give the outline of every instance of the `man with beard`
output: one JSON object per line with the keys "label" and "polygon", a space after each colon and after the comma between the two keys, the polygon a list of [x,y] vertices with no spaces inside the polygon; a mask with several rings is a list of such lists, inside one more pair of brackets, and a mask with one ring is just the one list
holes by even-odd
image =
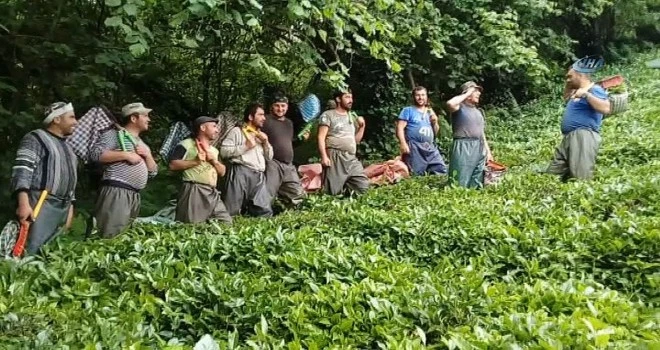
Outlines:
{"label": "man with beard", "polygon": [[565,182],[568,178],[586,179],[592,179],[601,139],[599,133],[604,114],[610,113],[610,105],[607,92],[599,85],[593,83],[590,78],[591,68],[582,63],[590,61],[579,60],[569,69],[566,75],[566,85],[564,93],[564,97],[569,99],[564,112],[561,127],[563,138],[560,144],[556,149],[554,157],[547,170],[548,173],[560,175]]}
{"label": "man with beard", "polygon": [[428,105],[428,97],[426,88],[418,86],[413,89],[413,97],[415,102],[415,106],[406,107],[401,111],[396,127],[396,135],[400,145],[400,150],[402,158],[412,173],[416,175],[423,175],[427,173],[434,174],[444,174],[447,172],[445,163],[434,141],[439,129],[438,117],[435,113]]}
{"label": "man with beard", "polygon": [[349,91],[336,91],[333,97],[337,105],[335,109],[326,111],[319,117],[318,144],[323,169],[324,187],[326,192],[332,195],[338,195],[347,190],[359,194],[363,193],[368,189],[369,181],[364,172],[363,166],[356,157],[357,145],[363,137],[365,128],[365,121],[361,116],[354,120],[350,114],[353,103],[353,94]]}
{"label": "man with beard", "polygon": [[222,142],[220,149],[221,157],[229,160],[230,164],[226,181],[223,199],[230,216],[240,215],[244,207],[249,215],[260,217],[272,217],[271,197],[266,186],[265,174],[266,168],[266,161],[272,159],[273,149],[269,142],[268,136],[261,130],[265,122],[265,113],[262,105],[258,103],[252,103],[246,107],[244,114],[244,126],[232,128]]}
{"label": "man with beard", "polygon": [[[65,143],[65,138],[72,134],[77,122],[72,105],[62,102],[58,102],[50,105],[45,112],[44,128],[32,131],[23,137],[18,149],[12,170],[11,183],[12,194],[17,200],[17,208],[16,213],[18,220],[22,223],[33,221],[29,229],[26,249],[28,254],[36,254],[42,246],[55,237],[61,224],[72,219],[77,177],[77,159],[69,145]],[[38,217],[33,219],[33,210],[41,195],[42,191],[47,191],[47,195],[41,207]]]}
{"label": "man with beard", "polygon": [[477,108],[483,88],[472,81],[468,81],[461,86],[462,93],[447,101],[447,108],[451,115],[451,120],[453,135],[453,142],[449,168],[449,183],[456,183],[460,186],[471,188],[481,188],[484,184],[484,173],[486,161],[493,159],[485,135],[485,119],[483,113]]}
{"label": "man with beard", "polygon": [[292,164],[294,155],[294,126],[291,120],[286,117],[288,106],[288,100],[285,96],[277,95],[271,106],[271,114],[267,116],[262,130],[267,136],[273,148],[273,159],[266,162],[266,180],[269,193],[273,199],[278,196],[284,199],[290,204],[295,206],[301,203],[305,196],[305,192],[303,188],[295,166]]}
{"label": "man with beard", "polygon": [[90,159],[103,164],[104,168],[99,194],[96,205],[95,214],[99,231],[104,238],[110,238],[114,237],[131,224],[132,220],[139,214],[140,206],[140,191],[146,187],[147,180],[157,175],[157,165],[148,146],[139,138],[140,134],[148,130],[150,121],[149,113],[153,110],[144,107],[142,103],[132,103],[122,107],[122,129],[111,129],[103,133],[90,152]]}
{"label": "man with beard", "polygon": [[218,176],[225,176],[226,168],[218,159],[219,151],[211,144],[219,137],[218,120],[207,116],[203,116],[193,120],[193,137],[181,141],[172,152],[170,159],[169,168],[173,171],[183,171],[183,184],[180,190],[176,210],[176,220],[185,223],[198,223],[210,220],[218,220],[228,224],[232,224],[232,219],[221,199],[220,193],[216,188]]}

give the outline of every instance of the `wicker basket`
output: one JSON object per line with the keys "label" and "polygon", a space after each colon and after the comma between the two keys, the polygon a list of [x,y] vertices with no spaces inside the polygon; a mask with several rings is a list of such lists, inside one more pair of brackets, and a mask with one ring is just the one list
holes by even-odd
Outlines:
{"label": "wicker basket", "polygon": [[624,93],[609,94],[610,107],[610,111],[609,115],[613,115],[622,113],[628,110],[629,106],[628,107],[629,92],[622,92]]}

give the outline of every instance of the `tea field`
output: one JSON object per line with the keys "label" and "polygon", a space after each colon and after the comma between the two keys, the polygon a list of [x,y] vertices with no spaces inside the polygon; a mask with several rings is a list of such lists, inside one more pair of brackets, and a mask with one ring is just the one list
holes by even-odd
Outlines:
{"label": "tea field", "polygon": [[630,112],[605,120],[596,178],[590,182],[561,183],[558,178],[540,173],[560,140],[559,125],[561,117],[560,85],[555,94],[516,111],[495,110],[489,113],[489,136],[496,159],[512,167],[502,183],[479,191],[445,187],[445,177],[411,179],[394,186],[379,188],[358,199],[310,198],[302,211],[288,212],[271,220],[239,219],[231,230],[214,225],[161,227],[142,225],[111,241],[54,242],[42,257],[0,263],[0,349],[172,349],[213,348],[214,342],[223,349],[660,349],[660,70],[645,67],[652,55],[641,55],[624,67],[611,68],[607,73],[621,73],[630,79],[633,94]]}

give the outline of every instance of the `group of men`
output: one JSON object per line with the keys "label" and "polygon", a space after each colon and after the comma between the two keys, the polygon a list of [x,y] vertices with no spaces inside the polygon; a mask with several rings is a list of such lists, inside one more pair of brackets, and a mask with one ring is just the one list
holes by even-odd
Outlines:
{"label": "group of men", "polygon": [[[287,118],[288,99],[277,95],[267,116],[262,105],[254,102],[245,108],[242,125],[233,127],[219,143],[218,119],[202,116],[193,121],[192,136],[182,141],[174,148],[168,161],[170,170],[181,172],[183,183],[178,196],[175,220],[187,223],[196,223],[214,220],[230,224],[233,217],[243,214],[259,217],[273,216],[272,203],[277,196],[295,207],[303,201],[305,193],[293,162],[295,136],[293,122]],[[19,147],[12,173],[11,188],[17,203],[16,215],[20,221],[31,221],[27,252],[34,253],[55,236],[61,223],[71,224],[77,178],[77,158],[65,141],[77,124],[72,104],[57,102],[48,107],[43,122],[44,128],[32,131],[24,137]],[[448,169],[435,142],[439,129],[438,115],[430,107],[426,88],[416,87],[413,91],[414,105],[404,108],[398,117],[396,131],[402,158],[414,175],[448,173],[449,181],[460,186],[477,188],[483,186],[486,161],[493,158],[485,136],[485,118],[478,106],[483,88],[470,80],[461,86],[461,93],[445,102],[452,127],[453,145]],[[121,127],[106,130],[90,150],[90,159],[103,165],[102,181],[95,208],[96,225],[103,237],[113,237],[125,229],[138,214],[140,206],[140,192],[157,173],[158,168],[150,149],[139,136],[149,128],[151,110],[140,103],[131,103],[122,108]],[[591,82],[589,74],[573,67],[568,71],[566,83],[569,100],[562,123],[563,139],[548,170],[565,178],[591,178],[600,141],[599,130],[603,114],[610,111],[606,91]],[[361,194],[369,188],[369,182],[361,163],[356,156],[358,143],[363,139],[366,124],[364,118],[352,114],[353,96],[350,91],[338,91],[333,95],[334,107],[319,116],[317,142],[323,168],[323,188],[332,196],[350,192]],[[37,219],[32,217],[32,210],[42,190],[49,191]],[[218,178],[225,176],[223,191],[218,191]]]}

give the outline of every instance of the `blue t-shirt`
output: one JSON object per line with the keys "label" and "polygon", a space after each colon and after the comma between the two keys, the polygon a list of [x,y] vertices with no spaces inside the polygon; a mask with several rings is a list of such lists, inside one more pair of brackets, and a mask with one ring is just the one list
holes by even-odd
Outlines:
{"label": "blue t-shirt", "polygon": [[[590,105],[585,97],[576,101],[571,98],[566,107],[561,125],[561,132],[565,135],[575,130],[585,128],[590,129],[599,133],[602,122],[603,114],[597,111]],[[608,99],[608,94],[600,85],[594,85],[590,90],[591,94],[600,99]]]}
{"label": "blue t-shirt", "polygon": [[415,107],[405,107],[401,112],[399,116],[399,120],[403,120],[407,122],[404,133],[407,140],[419,142],[434,142],[434,132],[430,121],[431,109],[427,109],[424,114]]}

